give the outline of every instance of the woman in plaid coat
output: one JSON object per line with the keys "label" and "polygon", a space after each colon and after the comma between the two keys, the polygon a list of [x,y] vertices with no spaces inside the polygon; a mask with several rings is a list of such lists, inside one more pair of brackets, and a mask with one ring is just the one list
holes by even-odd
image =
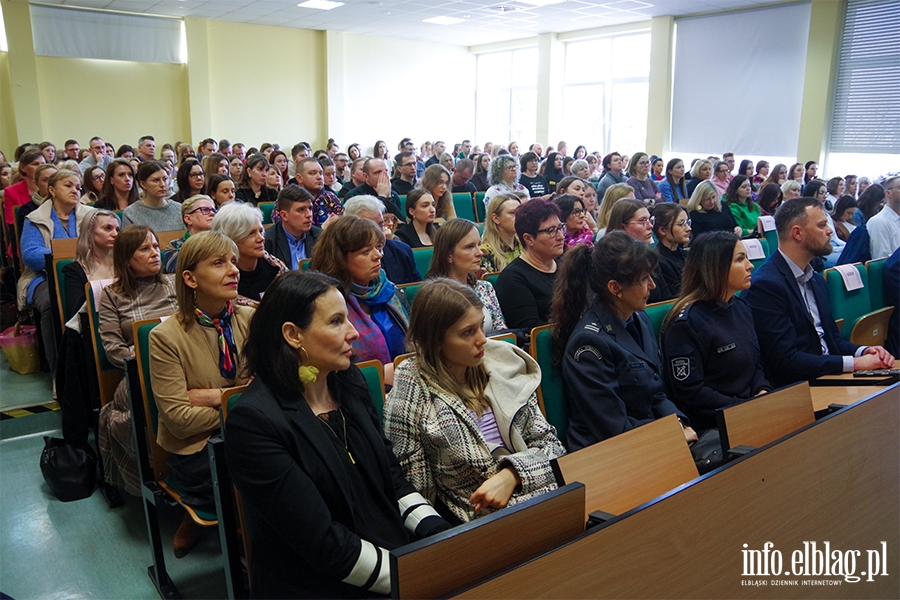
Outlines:
{"label": "woman in plaid coat", "polygon": [[417,294],[407,338],[417,354],[399,365],[385,408],[385,430],[408,480],[445,515],[462,523],[556,488],[550,460],[566,453],[553,428],[539,411],[535,392],[540,380],[539,365],[527,354],[512,344],[485,339],[481,301],[470,288],[450,279],[436,279],[425,284]]}

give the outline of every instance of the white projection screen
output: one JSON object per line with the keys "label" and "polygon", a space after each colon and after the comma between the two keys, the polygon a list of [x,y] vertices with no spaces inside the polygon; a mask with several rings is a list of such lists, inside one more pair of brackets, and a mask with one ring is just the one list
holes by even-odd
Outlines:
{"label": "white projection screen", "polygon": [[771,156],[796,156],[797,149],[810,17],[810,2],[677,20],[673,85],[671,147],[673,151],[718,154],[729,151],[742,155]]}

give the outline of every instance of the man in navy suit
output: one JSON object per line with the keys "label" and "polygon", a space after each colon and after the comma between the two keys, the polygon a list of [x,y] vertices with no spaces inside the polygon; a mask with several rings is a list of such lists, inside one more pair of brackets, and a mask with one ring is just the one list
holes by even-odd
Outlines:
{"label": "man in navy suit", "polygon": [[[402,241],[386,238],[383,250],[382,267],[389,281],[396,284],[413,283],[422,281],[422,278],[416,266],[415,260],[410,247]],[[381,199],[370,195],[359,195],[346,200],[344,207],[344,214],[356,216],[375,222],[380,228],[384,229],[384,219],[385,205]]]}
{"label": "man in navy suit", "polygon": [[868,369],[893,368],[894,358],[882,346],[864,347],[841,338],[831,312],[825,280],[809,266],[812,259],[830,254],[832,250],[830,239],[832,231],[821,203],[813,198],[796,198],[786,202],[776,211],[775,219],[779,242],[778,249],[753,276],[751,286],[743,296],[752,309],[766,377],[773,386],[779,387],[825,375]]}

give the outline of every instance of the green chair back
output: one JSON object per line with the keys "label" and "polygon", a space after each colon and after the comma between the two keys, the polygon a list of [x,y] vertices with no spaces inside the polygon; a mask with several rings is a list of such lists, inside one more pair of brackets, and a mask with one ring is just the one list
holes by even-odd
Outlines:
{"label": "green chair back", "polygon": [[489,282],[496,289],[497,284],[500,274],[499,272],[494,272],[492,273],[485,273],[481,276],[481,280],[482,279]]}
{"label": "green chair back", "polygon": [[306,272],[310,270],[311,259],[301,259],[299,263],[299,267],[301,271]]}
{"label": "green chair back", "polygon": [[887,258],[872,260],[865,263],[868,281],[871,306],[871,310],[875,311],[888,306],[884,293],[884,283],[883,278],[884,269]]}
{"label": "green chair back", "polygon": [[116,367],[111,364],[108,359],[101,341],[99,327],[99,318],[98,307],[95,301],[93,293],[89,285],[86,288],[86,300],[89,313],[89,321],[92,325],[92,338],[96,355],[98,362],[98,367],[100,371],[107,371],[116,370]]}
{"label": "green chair back", "polygon": [[541,381],[538,391],[538,399],[542,410],[548,422],[555,427],[559,439],[565,444],[567,437],[569,410],[563,383],[561,368],[552,362],[552,330],[550,325],[534,328],[531,333],[530,352],[541,368]]}
{"label": "green chair back", "polygon": [[366,361],[357,364],[364,377],[377,413],[380,421],[383,423],[383,413],[385,400],[385,396],[383,380],[383,366],[376,361]]}
{"label": "green chair back", "polygon": [[764,238],[768,245],[769,249],[769,253],[767,253],[767,257],[771,253],[778,249],[778,236],[776,230],[772,230],[770,231],[764,232]]}
{"label": "green chair back", "polygon": [[869,293],[867,272],[865,266],[861,264],[852,265],[857,269],[863,283],[863,288],[847,292],[844,285],[843,278],[837,270],[833,268],[825,270],[824,275],[834,320],[844,319],[844,325],[841,332],[842,337],[849,339],[850,335],[857,320],[872,311],[872,307]]}
{"label": "green chair back", "polygon": [[485,193],[483,192],[476,192],[474,199],[477,221],[477,222],[482,223],[486,220],[486,206],[484,201]]}
{"label": "green chair back", "polygon": [[232,395],[228,398],[227,405],[227,409],[229,412],[234,408],[241,397],[243,393],[237,393]]}
{"label": "green chair back", "polygon": [[65,326],[67,301],[65,279],[63,268],[74,261],[74,259],[62,259],[55,262],[55,278],[60,305],[59,309],[63,319],[62,325]]}
{"label": "green chair back", "polygon": [[478,232],[480,236],[483,236],[485,227],[483,223],[476,223],[475,225]]}
{"label": "green chair back", "polygon": [[147,405],[149,409],[149,417],[147,426],[153,439],[156,439],[158,432],[158,411],[150,382],[150,363],[149,336],[151,331],[161,323],[157,319],[152,322],[141,324],[137,329],[137,334],[135,338],[136,353],[143,391],[147,399]]}
{"label": "green chair back", "polygon": [[275,202],[265,202],[259,204],[258,207],[262,213],[263,217],[262,224],[269,224],[273,223],[272,215],[274,208]]}
{"label": "green chair back", "polygon": [[404,214],[402,215],[407,215],[406,210],[406,201],[407,195],[403,194],[405,195],[398,195],[400,211]]}
{"label": "green chair back", "polygon": [[661,302],[648,305],[644,311],[649,319],[655,335],[655,339],[659,342],[662,323],[670,310],[675,304],[676,300],[673,300],[665,302]]}
{"label": "green chair back", "polygon": [[410,307],[412,306],[415,297],[417,293],[423,284],[422,281],[418,283],[401,284],[396,287],[405,291],[406,299]]}
{"label": "green chair back", "polygon": [[458,218],[466,219],[475,222],[477,219],[474,208],[472,195],[468,193],[453,193],[452,198],[455,211]]}
{"label": "green chair back", "polygon": [[421,276],[424,278],[429,270],[433,252],[433,247],[425,247],[423,248],[416,248],[412,250],[415,262]]}

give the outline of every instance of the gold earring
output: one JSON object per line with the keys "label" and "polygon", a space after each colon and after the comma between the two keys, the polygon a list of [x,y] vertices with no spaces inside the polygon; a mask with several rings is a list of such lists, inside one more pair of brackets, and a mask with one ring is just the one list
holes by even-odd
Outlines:
{"label": "gold earring", "polygon": [[[316,367],[303,365],[303,362],[308,361],[309,357],[308,352],[300,345],[301,359],[301,365],[298,369],[298,376],[301,383],[305,386],[316,381],[319,371]],[[303,355],[307,355],[304,361]]]}

